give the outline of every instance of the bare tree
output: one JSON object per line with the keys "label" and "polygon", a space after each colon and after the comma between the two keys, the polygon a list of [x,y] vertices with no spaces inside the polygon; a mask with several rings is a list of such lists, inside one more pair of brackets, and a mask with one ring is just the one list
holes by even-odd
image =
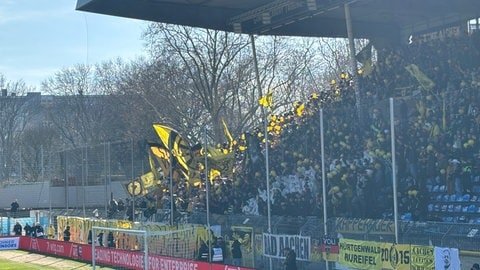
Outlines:
{"label": "bare tree", "polygon": [[17,146],[19,145],[20,137],[26,126],[31,115],[31,111],[28,105],[31,99],[24,95],[32,89],[27,87],[23,81],[9,81],[0,73],[0,89],[2,89],[2,96],[0,96],[0,149],[1,153],[0,174],[1,180],[9,180],[13,172],[18,173],[20,172],[13,169],[13,167],[19,160],[19,154]]}
{"label": "bare tree", "polygon": [[191,83],[192,89],[210,117],[216,141],[220,141],[223,136],[221,125],[222,113],[224,107],[233,97],[231,89],[227,89],[222,84],[227,68],[231,65],[242,50],[248,46],[248,40],[242,36],[224,32],[201,29],[195,29],[186,27],[161,24],[151,24],[146,31],[144,36],[148,43],[151,52],[155,59],[166,58],[167,61],[162,61],[178,67],[184,72]]}
{"label": "bare tree", "polygon": [[48,112],[49,119],[59,131],[63,139],[65,144],[74,147],[86,144],[90,144],[115,139],[117,135],[112,129],[112,125],[115,125],[114,116],[115,114],[113,98],[108,95],[108,85],[102,76],[104,73],[99,73],[99,68],[85,65],[77,65],[71,68],[65,68],[46,80],[42,84],[42,90],[53,95],[56,95]]}

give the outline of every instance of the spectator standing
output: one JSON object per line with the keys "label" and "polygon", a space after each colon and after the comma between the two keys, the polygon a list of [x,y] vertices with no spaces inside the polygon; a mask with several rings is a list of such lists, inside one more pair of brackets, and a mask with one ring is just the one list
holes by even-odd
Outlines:
{"label": "spectator standing", "polygon": [[93,230],[89,230],[88,236],[87,240],[89,245],[91,245],[93,240],[92,231]]}
{"label": "spectator standing", "polygon": [[25,236],[31,236],[33,228],[27,223],[26,223],[25,227],[24,225]]}
{"label": "spectator standing", "polygon": [[233,261],[232,260],[233,265],[237,266],[241,266],[242,264],[242,257],[241,244],[238,239],[235,239],[232,244],[231,246],[231,250]]}
{"label": "spectator standing", "polygon": [[293,249],[287,248],[285,248],[286,258],[284,264],[285,268],[283,269],[288,270],[297,270],[296,259],[296,254]]}
{"label": "spectator standing", "polygon": [[107,238],[107,244],[109,248],[114,248],[115,246],[115,240],[113,234],[113,232],[109,232]]}
{"label": "spectator standing", "polygon": [[15,216],[16,218],[16,213],[18,212],[19,206],[18,201],[16,198],[11,204],[11,212],[14,218]]}
{"label": "spectator standing", "polygon": [[197,259],[200,261],[208,261],[209,252],[208,247],[204,241],[202,239],[201,244],[198,253]]}
{"label": "spectator standing", "polygon": [[19,236],[22,235],[22,227],[19,222],[15,222],[17,223],[14,225],[13,231],[15,236]]}
{"label": "spectator standing", "polygon": [[33,229],[33,236],[37,238],[44,238],[45,236],[43,227],[39,224],[41,223],[36,223],[35,227]]}
{"label": "spectator standing", "polygon": [[101,232],[97,235],[97,239],[98,245],[103,247],[103,242],[104,234],[105,233]]}
{"label": "spectator standing", "polygon": [[70,232],[70,226],[67,226],[63,233],[63,239],[64,241],[69,242],[70,240],[71,233]]}

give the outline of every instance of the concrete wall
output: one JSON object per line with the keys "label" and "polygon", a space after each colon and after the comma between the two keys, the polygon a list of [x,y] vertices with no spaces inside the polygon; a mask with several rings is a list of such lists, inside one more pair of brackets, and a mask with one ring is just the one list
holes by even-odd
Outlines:
{"label": "concrete wall", "polygon": [[[82,207],[84,195],[85,193],[85,205],[88,207],[95,207],[104,206],[105,202],[105,186],[85,186],[85,189],[81,186],[66,187],[53,187],[49,188],[48,182],[39,183],[12,185],[0,188],[0,208],[9,208],[12,201],[18,198],[18,202],[21,208],[49,208],[49,198],[50,196],[53,208],[65,208],[67,205],[68,200],[68,208]],[[113,181],[107,190],[107,200],[110,200],[110,192],[112,192],[115,199],[123,198],[122,199],[129,197],[122,183]]]}

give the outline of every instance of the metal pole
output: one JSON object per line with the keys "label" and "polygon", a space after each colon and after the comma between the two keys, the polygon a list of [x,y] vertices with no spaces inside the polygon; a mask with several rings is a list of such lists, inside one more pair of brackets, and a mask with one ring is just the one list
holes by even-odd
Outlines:
{"label": "metal pole", "polygon": [[[353,30],[351,16],[349,5],[348,3],[345,3],[344,6],[346,22],[347,32],[349,43],[350,61],[351,69],[351,73],[354,79],[357,77],[357,62],[355,57],[356,53],[354,39],[353,34]],[[363,119],[361,108],[361,100],[360,91],[358,83],[358,79],[354,83],[354,88],[357,112],[360,123],[362,123]]]}
{"label": "metal pole", "polygon": [[[86,146],[85,153],[85,166],[86,164],[85,172],[85,181],[87,187],[88,185],[89,170],[88,153],[88,146]],[[84,188],[84,201],[86,201],[86,192]]]}
{"label": "metal pole", "polygon": [[19,157],[20,157],[19,163],[20,167],[19,170],[20,180],[22,183],[24,179],[23,178],[23,161],[22,152],[22,148],[20,145],[20,153]]}
{"label": "metal pole", "polygon": [[[270,200],[270,188],[269,169],[268,146],[268,132],[267,113],[266,109],[262,107],[262,113],[264,117],[265,136],[265,151],[266,171],[267,193],[267,209],[268,229],[268,233],[271,234],[271,223]],[[251,44],[255,70],[256,81],[259,94],[259,98],[263,96],[260,79],[258,66],[258,62],[256,52],[255,40],[253,35],[250,35]],[[269,257],[269,269],[272,270],[272,259],[273,258]]]}
{"label": "metal pole", "polygon": [[108,196],[107,183],[108,179],[107,172],[107,142],[104,142],[104,190],[105,202],[104,208],[105,214],[105,219],[107,219],[108,215]]}
{"label": "metal pole", "polygon": [[148,231],[145,231],[144,236],[144,244],[145,248],[144,253],[144,269],[147,270],[149,269],[149,265],[148,256],[149,258],[148,252],[149,254],[148,247]]}
{"label": "metal pole", "polygon": [[[323,109],[320,109],[320,126],[321,148],[321,158],[322,180],[322,189],[323,211],[324,234],[325,238],[328,234],[327,217],[327,205],[326,186],[326,182],[325,161],[324,140],[324,128],[323,113]],[[329,265],[327,260],[325,260],[325,265],[327,270],[329,269]]]}
{"label": "metal pole", "polygon": [[85,151],[84,153],[84,148],[82,148],[82,205],[83,215],[84,219],[86,216],[85,201],[86,203],[85,195],[86,197],[85,186],[85,173],[86,169],[85,168],[87,147],[85,145]]}
{"label": "metal pole", "polygon": [[95,227],[92,227],[92,269],[94,270],[96,269],[96,265],[95,250],[95,240],[96,238]]}
{"label": "metal pole", "polygon": [[65,156],[65,192],[66,210],[68,216],[69,206],[69,197],[68,186],[69,188],[68,181],[68,168],[67,155],[67,151],[65,148],[64,152]]}
{"label": "metal pole", "polygon": [[393,98],[390,98],[390,115],[391,137],[391,146],[392,166],[392,170],[393,190],[394,212],[394,221],[395,239],[395,243],[399,244],[398,233],[398,213],[397,194],[397,190],[396,167],[396,163],[395,138],[395,134],[394,111],[394,102]]}
{"label": "metal pole", "polygon": [[170,160],[169,173],[169,182],[170,202],[170,225],[173,226],[174,224],[174,210],[173,191],[173,153],[171,145],[169,145]]}
{"label": "metal pole", "polygon": [[108,180],[107,191],[109,191],[109,193],[107,193],[112,195],[112,196],[110,196],[112,200],[113,198],[113,196],[111,187],[111,142],[109,141],[107,145],[107,161],[108,161],[107,165],[108,171]]}
{"label": "metal pole", "polygon": [[208,163],[208,156],[207,147],[208,143],[207,134],[207,126],[205,126],[204,129],[204,153],[205,171],[204,169],[205,174],[206,196],[206,212],[207,216],[206,218],[207,222],[208,236],[208,261],[211,262],[211,239],[212,239],[211,235],[210,214],[210,206],[209,206],[210,188],[209,172]]}
{"label": "metal pole", "polygon": [[[131,179],[134,180],[134,141],[132,137],[131,142]],[[135,187],[133,190],[132,213],[132,221],[135,222]],[[127,208],[128,210],[128,205]]]}

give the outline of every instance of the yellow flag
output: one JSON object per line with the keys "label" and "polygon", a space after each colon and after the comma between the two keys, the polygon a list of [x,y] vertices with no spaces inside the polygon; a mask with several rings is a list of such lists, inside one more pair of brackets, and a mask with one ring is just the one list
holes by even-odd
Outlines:
{"label": "yellow flag", "polygon": [[226,123],[223,118],[222,121],[222,122],[225,135],[227,137],[229,144],[229,151],[233,151],[233,145],[234,141],[233,137],[230,132]]}
{"label": "yellow flag", "polygon": [[295,111],[296,115],[300,117],[304,114],[305,106],[305,104],[301,103],[297,106],[296,105]]}
{"label": "yellow flag", "polygon": [[273,104],[273,94],[270,92],[268,92],[265,96],[261,97],[259,101],[259,105],[264,106],[262,107],[270,108]]}

